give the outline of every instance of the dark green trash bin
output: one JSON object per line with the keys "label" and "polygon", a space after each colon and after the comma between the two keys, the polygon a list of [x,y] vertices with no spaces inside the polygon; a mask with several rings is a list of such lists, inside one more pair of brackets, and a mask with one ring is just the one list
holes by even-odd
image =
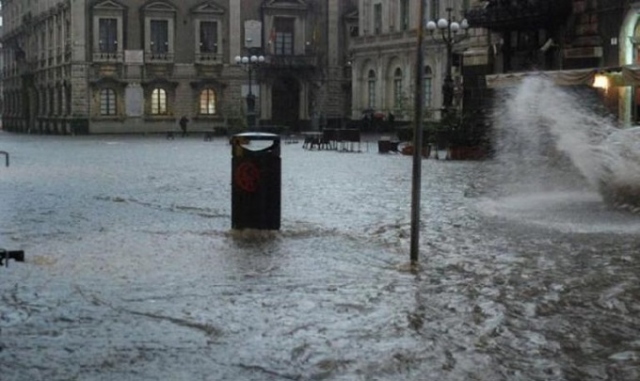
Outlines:
{"label": "dark green trash bin", "polygon": [[233,135],[231,139],[232,157],[232,229],[249,229],[276,230],[280,229],[281,217],[281,173],[280,136],[272,133],[258,133],[251,132]]}

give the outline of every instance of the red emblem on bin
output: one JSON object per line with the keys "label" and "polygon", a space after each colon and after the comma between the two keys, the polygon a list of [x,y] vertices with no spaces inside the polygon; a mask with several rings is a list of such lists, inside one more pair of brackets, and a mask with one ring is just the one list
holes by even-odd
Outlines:
{"label": "red emblem on bin", "polygon": [[256,191],[258,187],[260,179],[260,171],[254,163],[250,162],[245,162],[240,164],[236,170],[235,178],[235,182],[238,187],[243,190],[247,192],[252,193]]}

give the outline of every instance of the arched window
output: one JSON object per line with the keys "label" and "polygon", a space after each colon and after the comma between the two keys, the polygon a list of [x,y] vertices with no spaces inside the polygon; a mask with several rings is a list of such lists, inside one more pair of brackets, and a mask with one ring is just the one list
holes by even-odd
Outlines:
{"label": "arched window", "polygon": [[209,115],[216,114],[216,95],[214,89],[203,89],[200,94],[200,114]]}
{"label": "arched window", "polygon": [[114,90],[109,88],[105,88],[100,90],[100,115],[107,116],[116,114],[116,94]]}
{"label": "arched window", "polygon": [[393,83],[394,85],[393,90],[394,108],[399,110],[402,106],[402,98],[403,94],[402,81],[402,71],[399,67],[395,69]]}
{"label": "arched window", "polygon": [[433,77],[431,68],[429,66],[425,66],[424,71],[423,83],[424,89],[424,107],[428,108],[432,107],[432,81]]}
{"label": "arched window", "polygon": [[167,95],[166,90],[160,88],[156,88],[152,90],[151,99],[151,115],[163,115],[167,114]]}
{"label": "arched window", "polygon": [[368,88],[367,92],[368,98],[368,102],[367,104],[368,108],[375,109],[376,97],[376,90],[375,92],[376,84],[376,75],[374,70],[370,70],[368,73],[368,83],[367,81]]}

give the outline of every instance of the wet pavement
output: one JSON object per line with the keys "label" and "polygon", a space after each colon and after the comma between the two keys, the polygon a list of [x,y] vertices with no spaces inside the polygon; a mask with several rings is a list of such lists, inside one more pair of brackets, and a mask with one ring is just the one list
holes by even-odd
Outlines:
{"label": "wet pavement", "polygon": [[420,267],[415,272],[409,269],[411,157],[379,154],[373,141],[359,153],[302,150],[301,144],[282,145],[282,230],[275,232],[231,232],[230,147],[221,138],[208,143],[197,137],[167,140],[160,136],[113,136],[91,137],[35,136],[0,133],[0,149],[11,153],[11,167],[0,169],[0,247],[25,250],[26,262],[0,269],[0,372],[2,380],[556,380],[640,380],[640,216],[608,209],[585,185],[514,193],[503,188],[500,163],[423,160]]}

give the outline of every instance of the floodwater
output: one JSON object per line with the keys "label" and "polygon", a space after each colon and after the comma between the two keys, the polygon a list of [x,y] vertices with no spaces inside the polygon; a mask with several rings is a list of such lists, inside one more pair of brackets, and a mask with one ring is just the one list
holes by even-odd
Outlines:
{"label": "floodwater", "polygon": [[231,232],[231,149],[222,139],[206,142],[198,137],[170,140],[157,136],[60,137],[0,134],[0,148],[11,153],[11,167],[0,169],[0,247],[25,250],[26,262],[0,269],[0,372],[2,380],[434,380],[639,380],[640,376],[640,216],[607,208],[587,185],[553,191],[506,194],[499,184],[500,162],[423,161],[420,257],[419,269],[409,268],[411,157],[379,154],[373,141],[359,153],[302,150],[301,143],[282,145],[282,229],[275,232]]}

